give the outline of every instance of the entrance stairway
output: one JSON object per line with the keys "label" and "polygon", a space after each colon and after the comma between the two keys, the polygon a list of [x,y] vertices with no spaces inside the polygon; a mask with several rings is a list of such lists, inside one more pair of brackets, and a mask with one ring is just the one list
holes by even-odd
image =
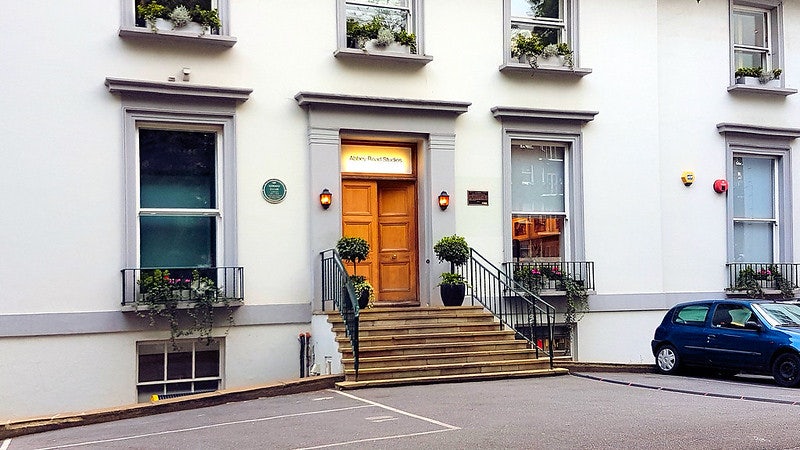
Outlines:
{"label": "entrance stairway", "polygon": [[328,314],[342,357],[345,381],[336,384],[341,390],[368,387],[495,379],[503,378],[560,375],[569,373],[565,368],[550,368],[550,360],[542,351],[537,359],[535,351],[528,348],[526,341],[515,339],[513,330],[503,329],[497,320],[480,306],[456,307],[376,307],[359,311],[359,368],[357,381],[353,363],[352,348],[340,315],[335,311]]}

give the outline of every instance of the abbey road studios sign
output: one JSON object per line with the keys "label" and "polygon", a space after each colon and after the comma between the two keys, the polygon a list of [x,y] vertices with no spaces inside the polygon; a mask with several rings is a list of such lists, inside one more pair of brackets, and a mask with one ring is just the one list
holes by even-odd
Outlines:
{"label": "abbey road studios sign", "polygon": [[357,145],[343,145],[341,151],[341,160],[342,172],[349,173],[370,173],[393,174],[412,174],[412,154],[410,147],[397,146]]}

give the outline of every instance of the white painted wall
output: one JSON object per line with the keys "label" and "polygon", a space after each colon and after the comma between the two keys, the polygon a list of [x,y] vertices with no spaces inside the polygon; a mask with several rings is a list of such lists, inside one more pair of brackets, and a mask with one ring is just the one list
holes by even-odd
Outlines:
{"label": "white painted wall", "polygon": [[[6,32],[0,46],[2,56],[4,164],[0,165],[0,243],[0,315],[118,311],[124,251],[124,194],[120,100],[103,87],[105,77],[163,81],[190,66],[192,83],[253,88],[251,98],[236,109],[239,264],[246,268],[246,305],[306,304],[312,302],[311,274],[317,250],[310,247],[309,199],[319,194],[310,190],[306,114],[293,98],[300,91],[472,102],[468,112],[456,120],[456,192],[450,192],[458,231],[482,254],[500,263],[504,244],[500,124],[489,112],[493,105],[600,111],[583,129],[586,258],[596,263],[597,294],[592,304],[610,312],[588,314],[579,324],[581,360],[624,362],[649,362],[649,339],[667,303],[680,296],[720,294],[725,285],[725,199],[711,190],[713,180],[725,176],[725,148],[715,124],[725,122],[792,127],[800,115],[799,97],[741,96],[728,93],[728,0],[623,2],[580,2],[580,63],[593,72],[582,79],[500,74],[502,59],[502,2],[427,1],[425,5],[426,52],[435,59],[423,67],[343,61],[332,57],[336,44],[335,4],[306,0],[280,3],[251,0],[233,0],[230,24],[237,45],[224,50],[140,42],[119,38],[119,1],[85,0],[79,9],[93,11],[89,21],[73,2],[20,2],[5,4]],[[17,385],[17,391],[0,390],[0,418],[129,403],[135,394],[135,340],[162,334],[156,332],[0,339],[0,386]],[[234,327],[226,339],[226,386],[235,387],[291,376],[297,369],[297,335],[312,327],[310,315],[302,324]],[[785,84],[799,87],[800,4],[785,2]],[[287,199],[273,206],[261,199],[260,187],[268,178],[279,178],[287,184]],[[628,309],[616,301],[645,294],[659,298],[650,308]],[[465,206],[466,190],[489,190],[489,206]],[[698,181],[689,189],[678,179],[683,170],[694,170]],[[110,361],[101,373],[86,373],[86,361]],[[31,32],[30,23],[46,23],[47,32]],[[793,219],[795,236],[800,233],[799,206]],[[318,340],[317,355],[328,352]]]}

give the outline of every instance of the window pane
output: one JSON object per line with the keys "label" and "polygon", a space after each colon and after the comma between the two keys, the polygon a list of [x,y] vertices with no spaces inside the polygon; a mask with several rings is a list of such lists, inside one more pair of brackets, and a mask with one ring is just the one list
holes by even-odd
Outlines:
{"label": "window pane", "polygon": [[512,17],[542,18],[558,19],[563,19],[562,0],[511,0],[511,13]]}
{"label": "window pane", "polygon": [[183,351],[171,351],[167,357],[167,380],[189,379],[192,378],[192,357],[191,346],[187,346]]}
{"label": "window pane", "polygon": [[140,236],[141,246],[140,250],[141,266],[145,268],[169,267],[212,267],[216,265],[216,217],[168,216],[141,216],[140,221]]}
{"label": "window pane", "polygon": [[748,67],[767,67],[766,62],[766,52],[755,51],[751,50],[737,50],[735,52],[735,68]]}
{"label": "window pane", "polygon": [[736,261],[745,262],[773,262],[773,223],[766,223],[734,222],[734,252]]}
{"label": "window pane", "polygon": [[215,391],[219,389],[219,380],[210,380],[206,381],[194,382],[194,392],[202,392]]}
{"label": "window pane", "polygon": [[347,4],[346,15],[347,19],[354,19],[361,23],[370,22],[375,17],[382,17],[386,25],[393,31],[405,30],[410,32],[409,25],[409,11],[406,9],[393,9],[387,8]]}
{"label": "window pane", "polygon": [[195,378],[210,377],[216,377],[220,375],[219,366],[220,361],[219,342],[215,341],[206,346],[205,344],[201,343],[196,346],[195,363]]}
{"label": "window pane", "polygon": [[215,161],[216,133],[211,133],[139,129],[140,184],[141,208],[197,208],[208,209],[216,207],[216,172]]}
{"label": "window pane", "polygon": [[769,158],[734,157],[734,184],[732,188],[734,208],[734,217],[742,218],[774,219],[774,181],[773,172],[774,160]]}
{"label": "window pane", "polygon": [[557,258],[563,256],[563,233],[564,217],[513,215],[512,220],[512,234],[515,258]]}
{"label": "window pane", "polygon": [[159,353],[157,354],[140,354],[138,362],[138,382],[160,381],[164,380],[164,353]]}
{"label": "window pane", "polygon": [[767,47],[768,37],[766,33],[767,13],[760,11],[734,11],[734,43],[738,45],[743,45],[759,47]]}
{"label": "window pane", "polygon": [[565,212],[564,147],[543,145],[512,144],[511,180],[512,184],[512,211],[519,212]]}

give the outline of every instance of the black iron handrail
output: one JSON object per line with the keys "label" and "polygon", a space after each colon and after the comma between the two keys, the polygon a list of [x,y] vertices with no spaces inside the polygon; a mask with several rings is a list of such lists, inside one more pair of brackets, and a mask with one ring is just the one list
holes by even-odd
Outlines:
{"label": "black iron handrail", "polygon": [[320,252],[322,273],[322,282],[321,286],[322,296],[322,310],[325,310],[326,301],[330,301],[334,310],[338,310],[344,322],[346,333],[350,341],[353,355],[355,379],[358,380],[359,356],[359,306],[355,294],[355,289],[341,258],[335,249],[329,249]]}
{"label": "black iron handrail", "polygon": [[470,247],[470,258],[467,263],[459,268],[459,273],[464,276],[468,284],[468,291],[473,305],[476,300],[500,320],[501,324],[513,330],[517,336],[527,341],[536,352],[537,359],[540,352],[544,352],[550,358],[550,367],[553,368],[554,348],[554,328],[556,313],[554,307],[529,290],[522,286],[476,251]]}
{"label": "black iron handrail", "polygon": [[[526,287],[536,286],[534,289],[559,291],[563,289],[563,281],[565,275],[580,283],[589,291],[594,291],[595,287],[594,270],[594,262],[586,261],[555,261],[551,262],[539,261],[515,261],[503,263],[505,273],[514,278],[514,280]],[[531,276],[535,273],[540,276]]]}
{"label": "black iron handrail", "polygon": [[193,284],[199,282],[193,278],[196,271],[197,276],[212,280],[217,291],[217,298],[231,302],[244,301],[244,267],[164,267],[162,268],[126,268],[121,270],[122,278],[122,306],[135,304],[142,300],[142,293],[141,281],[147,277],[152,276],[157,269],[162,272],[168,271],[168,282],[174,284],[173,292],[177,298],[190,302],[198,299],[199,291]]}

